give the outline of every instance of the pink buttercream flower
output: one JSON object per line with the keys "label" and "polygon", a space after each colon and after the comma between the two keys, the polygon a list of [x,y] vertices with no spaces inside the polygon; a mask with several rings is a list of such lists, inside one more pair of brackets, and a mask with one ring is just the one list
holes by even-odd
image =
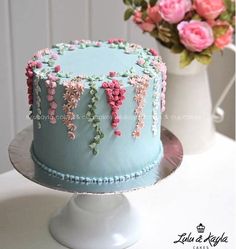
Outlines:
{"label": "pink buttercream flower", "polygon": [[[108,87],[108,83],[104,82],[102,84],[102,88],[107,88]],[[107,94],[110,90],[108,89],[106,90]]]}
{"label": "pink buttercream flower", "polygon": [[181,22],[177,27],[179,34],[181,43],[189,50],[195,52],[200,52],[212,45],[214,41],[213,33],[211,28],[209,24],[207,22],[201,21],[196,21],[194,20],[189,22],[185,21]]}
{"label": "pink buttercream flower", "polygon": [[61,69],[60,65],[56,65],[58,66],[55,66],[54,70],[56,73],[60,71]]}
{"label": "pink buttercream flower", "polygon": [[50,106],[51,108],[56,110],[57,108],[57,103],[54,101],[53,100],[50,104]]}
{"label": "pink buttercream flower", "polygon": [[43,65],[42,62],[38,61],[36,65],[37,68],[42,68]]}
{"label": "pink buttercream flower", "polygon": [[49,95],[47,95],[47,99],[49,102],[53,101],[54,97],[55,96]]}
{"label": "pink buttercream flower", "polygon": [[41,59],[42,58],[42,54],[39,52],[35,54],[34,53],[34,58],[37,59]]}
{"label": "pink buttercream flower", "polygon": [[115,72],[109,72],[109,76],[111,77],[115,77],[117,73]]}
{"label": "pink buttercream flower", "polygon": [[151,48],[150,50],[149,48],[149,52],[154,56],[157,56],[158,54],[158,53],[155,49]]}
{"label": "pink buttercream flower", "polygon": [[152,7],[149,6],[147,12],[148,15],[153,22],[157,24],[162,20],[161,16],[159,12],[159,7],[160,6],[156,5]]}
{"label": "pink buttercream flower", "polygon": [[95,46],[98,47],[102,46],[101,45],[101,42],[95,42]]}
{"label": "pink buttercream flower", "polygon": [[67,132],[69,139],[74,140],[75,138],[76,137],[74,132],[70,131],[68,131],[68,134]]}
{"label": "pink buttercream flower", "polygon": [[63,107],[63,111],[66,113],[70,111],[71,111],[70,105],[69,107],[68,104],[64,104]]}
{"label": "pink buttercream flower", "polygon": [[114,133],[116,136],[121,136],[121,131],[119,130],[115,130]]}
{"label": "pink buttercream flower", "polygon": [[49,120],[51,124],[56,124],[56,118],[54,116],[50,116]]}
{"label": "pink buttercream flower", "polygon": [[222,35],[216,38],[215,41],[215,46],[221,49],[222,49],[230,43],[232,42],[233,34],[234,30],[233,28],[228,22],[224,21],[217,21],[214,26],[218,26],[227,27],[227,31]]}
{"label": "pink buttercream flower", "polygon": [[145,64],[145,60],[142,58],[140,58],[137,62],[137,64],[141,66]]}
{"label": "pink buttercream flower", "polygon": [[224,1],[222,0],[194,0],[194,7],[199,15],[207,19],[207,20],[211,19],[212,20],[218,17],[225,9]]}
{"label": "pink buttercream flower", "polygon": [[69,123],[68,126],[67,126],[70,131],[74,132],[77,128],[75,124],[71,123]]}
{"label": "pink buttercream flower", "polygon": [[75,50],[76,46],[72,44],[73,45],[70,45],[68,49],[71,51]]}
{"label": "pink buttercream flower", "polygon": [[50,116],[54,116],[55,114],[55,109],[53,109],[49,108],[48,113]]}
{"label": "pink buttercream flower", "polygon": [[59,57],[60,56],[56,53],[52,53],[51,57],[53,60],[57,60]]}
{"label": "pink buttercream flower", "polygon": [[142,18],[142,13],[140,11],[136,11],[134,15],[133,20],[143,31],[147,32],[151,32],[155,27],[156,26],[152,19],[149,17],[147,17],[144,21]]}
{"label": "pink buttercream flower", "polygon": [[57,84],[55,81],[51,81],[50,80],[49,87],[53,89],[56,88]]}
{"label": "pink buttercream flower", "polygon": [[177,23],[184,19],[185,13],[191,10],[192,4],[191,5],[191,0],[159,0],[157,4],[158,8],[159,8],[159,12],[162,18],[166,21],[170,23]]}
{"label": "pink buttercream flower", "polygon": [[112,80],[112,82],[103,82],[102,84],[102,88],[104,88],[106,92],[107,100],[107,101],[110,106],[111,110],[112,120],[111,124],[112,128],[117,128],[118,124],[119,124],[120,120],[118,116],[118,112],[119,108],[122,104],[122,103],[125,98],[124,93],[125,93],[125,89],[122,89],[120,84],[119,81],[115,80]]}
{"label": "pink buttercream flower", "polygon": [[58,79],[54,73],[50,73],[49,75],[48,73],[48,79],[52,81],[57,81]]}
{"label": "pink buttercream flower", "polygon": [[139,137],[140,135],[140,131],[136,130],[132,133],[133,137]]}
{"label": "pink buttercream flower", "polygon": [[55,88],[48,88],[48,94],[51,95],[55,95],[56,91]]}
{"label": "pink buttercream flower", "polygon": [[114,96],[119,95],[120,92],[119,89],[115,89],[114,91],[113,89],[113,95],[116,95]]}
{"label": "pink buttercream flower", "polygon": [[109,39],[108,42],[110,44],[115,43],[116,44],[125,42],[125,40],[121,38],[111,38],[113,39]]}

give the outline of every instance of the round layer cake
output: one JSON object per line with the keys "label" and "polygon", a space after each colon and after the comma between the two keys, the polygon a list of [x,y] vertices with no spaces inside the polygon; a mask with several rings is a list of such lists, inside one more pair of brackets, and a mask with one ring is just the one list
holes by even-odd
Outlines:
{"label": "round layer cake", "polygon": [[161,113],[165,108],[166,72],[166,68],[160,57],[154,49],[146,49],[136,44],[126,42],[121,39],[113,39],[106,41],[96,41],[82,40],[56,44],[50,49],[43,49],[36,53],[28,64],[26,70],[30,110],[33,121],[33,140],[31,150],[31,155],[36,164],[54,177],[75,183],[98,184],[113,184],[117,182],[130,181],[143,176],[157,166],[163,154],[162,144],[160,139]]}

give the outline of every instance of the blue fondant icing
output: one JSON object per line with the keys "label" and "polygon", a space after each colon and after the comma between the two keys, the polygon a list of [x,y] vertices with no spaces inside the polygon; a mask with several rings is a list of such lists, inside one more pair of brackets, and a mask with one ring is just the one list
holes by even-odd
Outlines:
{"label": "blue fondant icing", "polygon": [[151,163],[150,164],[143,167],[141,171],[133,172],[130,174],[111,177],[89,177],[79,176],[68,174],[64,174],[56,170],[52,170],[49,166],[45,165],[37,159],[37,158],[34,153],[32,146],[31,147],[31,155],[34,162],[40,167],[48,173],[51,174],[52,172],[52,176],[57,177],[63,180],[69,181],[73,183],[77,183],[84,184],[84,183],[89,184],[111,184],[121,182],[128,181],[134,178],[137,178],[145,174],[154,168],[159,166],[160,161],[163,155],[163,148],[161,144],[161,150],[158,155],[156,159]]}
{"label": "blue fondant icing", "polygon": [[[153,72],[153,68],[149,66],[153,58],[155,58],[142,49],[137,53],[126,54],[123,49],[116,48],[111,49],[107,43],[103,42],[100,48],[91,46],[83,49],[76,48],[74,51],[64,51],[63,55],[59,55],[59,59],[55,62],[54,66],[60,64],[62,72],[57,73],[61,82],[57,86],[54,98],[58,106],[56,112],[58,118],[57,123],[53,125],[49,123],[47,116],[49,106],[47,99],[47,89],[45,85],[45,80],[48,72],[52,72],[54,68],[45,63],[42,70],[34,70],[40,79],[38,83],[41,90],[40,94],[41,100],[40,104],[41,110],[41,129],[38,129],[36,121],[34,119],[34,139],[32,145],[32,157],[39,166],[50,174],[55,175],[63,180],[83,184],[108,184],[117,183],[130,180],[145,174],[156,166],[159,162],[162,155],[162,147],[160,139],[160,122],[158,122],[157,129],[157,135],[153,137],[152,130],[152,116],[153,84],[161,84],[162,81],[161,72]],[[62,107],[64,103],[63,95],[65,88],[62,83],[83,74],[92,78],[98,89],[98,99],[96,113],[100,120],[100,126],[103,133],[104,137],[98,147],[99,152],[95,157],[88,148],[89,143],[94,136],[94,131],[85,116],[90,99],[89,89],[87,80],[82,80],[85,86],[85,90],[79,102],[78,107],[74,109],[77,119],[73,122],[79,128],[75,131],[76,135],[76,140],[68,140],[66,127],[62,122],[61,118],[64,114]],[[126,90],[125,99],[119,111],[120,122],[119,125],[122,135],[121,137],[114,137],[114,131],[111,126],[110,112],[110,107],[108,106],[105,92],[101,87],[102,82],[110,80],[107,76],[110,71],[118,72],[119,76],[114,78],[120,81]],[[144,75],[144,70],[151,75],[144,106],[145,124],[140,137],[136,139],[132,137],[132,132],[135,128],[136,118],[134,111],[136,104],[134,100],[134,88],[127,82],[130,74]],[[148,67],[141,67],[136,63],[140,56],[146,57]],[[37,114],[37,106],[35,102],[33,104],[33,113]],[[161,120],[161,113],[159,110],[157,119]],[[121,77],[124,73],[127,77]],[[161,94],[161,86],[160,88],[159,95]],[[57,48],[54,49],[56,53]]]}

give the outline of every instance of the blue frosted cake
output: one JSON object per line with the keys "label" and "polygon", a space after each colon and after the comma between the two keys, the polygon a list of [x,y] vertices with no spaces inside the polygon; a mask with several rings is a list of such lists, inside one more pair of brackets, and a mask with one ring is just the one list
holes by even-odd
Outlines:
{"label": "blue frosted cake", "polygon": [[160,138],[161,113],[165,108],[166,74],[166,68],[160,57],[154,49],[146,49],[136,44],[126,42],[121,39],[112,39],[107,41],[96,41],[82,40],[56,44],[50,49],[43,49],[36,53],[28,64],[26,70],[30,115],[33,120],[33,140],[31,148],[32,158],[38,166],[53,177],[76,184],[108,185],[140,179],[157,166],[163,155],[163,150]]}

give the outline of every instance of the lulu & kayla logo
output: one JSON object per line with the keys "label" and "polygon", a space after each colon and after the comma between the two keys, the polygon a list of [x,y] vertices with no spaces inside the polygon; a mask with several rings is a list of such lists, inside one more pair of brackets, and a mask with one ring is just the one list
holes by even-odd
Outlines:
{"label": "lulu & kayla logo", "polygon": [[205,233],[205,226],[201,223],[196,227],[197,233],[194,234],[193,232],[179,234],[178,237],[179,238],[172,243],[179,244],[183,244],[183,245],[187,244],[191,244],[194,246],[191,248],[196,249],[208,249],[211,247],[215,247],[222,243],[228,243],[228,236],[226,236],[225,232],[219,235],[215,235],[211,232],[207,233]]}

